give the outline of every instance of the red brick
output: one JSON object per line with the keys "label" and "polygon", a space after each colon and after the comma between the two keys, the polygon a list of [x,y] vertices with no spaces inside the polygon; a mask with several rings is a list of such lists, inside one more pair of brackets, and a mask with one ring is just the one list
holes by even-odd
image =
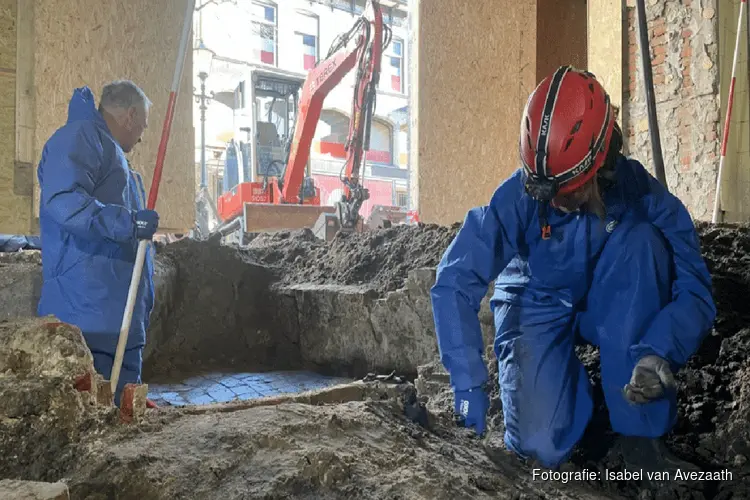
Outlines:
{"label": "red brick", "polygon": [[684,68],[683,67],[682,73],[681,71],[683,77],[688,77],[691,75],[691,71],[689,66]]}
{"label": "red brick", "polygon": [[665,45],[667,40],[665,34],[661,34],[661,35],[655,37],[651,40],[650,45],[655,48],[658,47]]}
{"label": "red brick", "polygon": [[660,65],[665,62],[666,57],[664,53],[660,53],[660,54],[655,55],[651,61],[652,66],[655,67],[658,65]]}
{"label": "red brick", "polygon": [[691,6],[692,2],[692,0],[682,0],[682,5],[686,7]]}
{"label": "red brick", "polygon": [[75,378],[74,385],[75,389],[80,392],[91,392],[93,384],[92,381],[92,376],[91,372],[87,372],[87,373],[80,375]]}
{"label": "red brick", "polygon": [[666,54],[666,48],[664,45],[660,45],[660,46],[653,47],[653,54],[655,55],[659,55]]}
{"label": "red brick", "polygon": [[681,89],[681,97],[684,98],[688,98],[693,97],[694,93],[692,87],[688,88],[685,88]]}
{"label": "red brick", "polygon": [[146,408],[146,401],[148,386],[144,384],[126,384],[123,390],[120,403],[120,420],[124,423],[128,423],[139,420],[145,412]]}
{"label": "red brick", "polygon": [[712,130],[711,132],[710,130],[706,136],[706,141],[711,142],[716,141],[718,138],[717,132]]}
{"label": "red brick", "polygon": [[654,37],[655,38],[665,34],[666,33],[666,29],[663,23],[658,26],[655,26],[652,31],[652,37]]}
{"label": "red brick", "polygon": [[692,30],[688,29],[684,30],[683,30],[681,35],[683,39],[684,38],[690,38],[693,34]]}
{"label": "red brick", "polygon": [[692,48],[689,41],[686,41],[684,44],[680,55],[685,58],[693,56],[692,55]]}
{"label": "red brick", "polygon": [[690,165],[691,161],[691,157],[689,156],[683,156],[680,161],[682,165],[686,166]]}
{"label": "red brick", "polygon": [[653,74],[664,74],[665,70],[664,68],[665,68],[663,64],[661,64],[653,68]]}
{"label": "red brick", "polygon": [[654,75],[653,80],[654,85],[660,85],[664,84],[665,80],[665,78],[664,74],[659,74],[661,75]]}

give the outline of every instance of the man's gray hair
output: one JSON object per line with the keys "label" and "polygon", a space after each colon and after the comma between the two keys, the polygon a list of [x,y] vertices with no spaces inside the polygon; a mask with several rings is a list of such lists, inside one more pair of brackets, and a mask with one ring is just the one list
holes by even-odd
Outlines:
{"label": "man's gray hair", "polygon": [[106,109],[112,111],[119,109],[126,110],[136,106],[143,106],[147,111],[152,103],[142,90],[134,83],[128,80],[117,80],[108,84],[103,87],[99,105],[99,110]]}

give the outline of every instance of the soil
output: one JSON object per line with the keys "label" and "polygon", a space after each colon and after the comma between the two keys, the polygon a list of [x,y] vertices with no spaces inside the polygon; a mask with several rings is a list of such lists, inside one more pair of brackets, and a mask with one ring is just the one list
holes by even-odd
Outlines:
{"label": "soil", "polygon": [[[416,383],[387,387],[374,382],[352,397],[308,400],[291,399],[265,404],[149,411],[140,425],[112,426],[112,413],[71,413],[71,408],[87,407],[70,389],[51,390],[61,385],[61,375],[33,380],[12,381],[0,370],[0,385],[4,394],[35,394],[54,400],[50,403],[36,402],[30,417],[0,407],[1,443],[6,455],[0,479],[67,480],[73,498],[165,499],[169,498],[432,499],[477,498],[552,499],[564,498],[701,499],[750,499],[750,383],[750,309],[745,304],[750,291],[750,228],[698,226],[704,255],[712,273],[718,316],[714,331],[678,376],[680,422],[666,440],[674,453],[706,470],[730,470],[731,480],[693,483],[674,481],[652,490],[635,481],[535,481],[530,466],[503,451],[502,415],[496,387],[497,369],[493,355],[487,356],[493,390],[488,435],[483,441],[454,425],[451,417],[453,402],[447,379],[438,363],[422,368]],[[273,342],[274,305],[265,289],[276,280],[288,284],[305,282],[368,285],[382,294],[403,286],[410,270],[435,266],[458,229],[422,225],[341,236],[329,243],[317,242],[306,231],[257,236],[246,251],[187,240],[164,247],[161,259],[176,261],[171,291],[174,301],[160,320],[161,336],[152,359],[170,360],[169,369],[224,355],[228,343],[242,362],[263,364],[263,360],[295,359],[299,349],[279,347],[287,342]],[[567,470],[622,470],[623,462],[612,449],[613,438],[600,388],[596,386],[597,411]],[[584,346],[577,349],[594,383],[598,384],[598,351]],[[63,430],[49,446],[46,434],[61,425]]]}
{"label": "soil", "polygon": [[[661,488],[658,498],[750,498],[750,418],[750,362],[747,355],[750,350],[750,309],[746,305],[746,298],[750,296],[750,229],[745,226],[697,224],[703,254],[713,278],[714,296],[718,311],[714,330],[685,368],[677,374],[679,397],[678,424],[666,440],[673,452],[680,458],[695,464],[705,471],[732,470],[734,480],[721,484],[714,482],[689,486],[675,482]],[[423,226],[398,227],[361,234],[341,235],[328,244],[315,241],[308,232],[282,233],[260,236],[253,241],[251,253],[266,264],[293,264],[283,278],[284,282],[302,282],[359,284],[370,283],[381,292],[394,290],[402,286],[410,269],[435,266],[460,226],[445,227]],[[581,468],[621,470],[624,462],[611,452],[615,437],[611,430],[600,384],[598,350],[591,346],[579,346],[577,351],[594,383],[597,409],[587,432],[572,460],[574,466]],[[496,383],[497,366],[488,348],[492,398],[489,426],[502,433],[502,411]],[[638,498],[640,485],[632,481],[610,482],[597,485],[632,498]],[[447,413],[451,408],[450,394],[443,393],[432,403]]]}
{"label": "soil", "polygon": [[267,292],[269,287],[277,278],[273,271],[253,261],[249,255],[231,247],[220,245],[218,240],[202,241],[184,239],[160,249],[158,261],[162,269],[171,268],[170,276],[161,278],[163,290],[157,291],[160,309],[152,316],[143,371],[144,380],[164,382],[181,380],[185,374],[207,372],[218,368],[227,369],[240,366],[242,370],[258,371],[293,368],[298,358],[297,346],[278,337],[273,327],[273,316],[269,312],[276,309]]}
{"label": "soil", "polygon": [[396,290],[403,287],[409,271],[418,268],[433,268],[437,266],[445,249],[455,236],[460,225],[456,224],[450,227],[427,224],[402,226],[350,234],[339,233],[328,244],[316,239],[310,230],[287,231],[257,235],[250,243],[248,251],[256,261],[279,268],[283,266],[282,283],[287,284],[305,283],[351,285],[365,285],[382,293]]}

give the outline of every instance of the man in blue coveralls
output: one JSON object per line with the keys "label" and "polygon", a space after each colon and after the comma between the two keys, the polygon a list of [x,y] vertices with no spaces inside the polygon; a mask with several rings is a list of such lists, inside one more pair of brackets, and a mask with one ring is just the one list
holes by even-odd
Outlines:
{"label": "man in blue coveralls", "polygon": [[[106,380],[110,377],[139,240],[150,240],[158,227],[158,213],[146,209],[145,191],[140,175],[130,168],[126,156],[140,140],[148,124],[150,102],[142,90],[130,81],[116,81],[104,86],[98,109],[88,86],[76,89],[69,103],[67,123],[53,134],[44,147],[38,169],[40,188],[40,225],[43,271],[43,282],[38,314],[55,316],[62,321],[79,327],[93,355],[95,368]],[[149,318],[154,302],[153,255],[147,255],[139,287],[115,399],[117,405],[125,383],[141,383],[142,354]]]}
{"label": "man in blue coveralls", "polygon": [[701,254],[697,233],[687,209],[637,162],[621,155],[623,139],[609,96],[592,74],[563,66],[542,81],[529,97],[520,126],[520,168],[497,188],[489,204],[469,211],[459,232],[443,256],[431,294],[440,358],[450,376],[459,422],[483,434],[489,402],[483,386],[488,378],[477,311],[491,281],[496,280],[492,302],[496,331],[494,351],[497,355],[507,448],[522,457],[555,469],[568,459],[593,414],[592,391],[586,371],[573,350],[578,337],[599,347],[603,390],[613,430],[620,435],[617,444],[628,466],[661,471],[690,466],[670,454],[660,439],[676,423],[676,397],[673,373],[685,365],[712,327],[716,312],[712,296],[710,275]]}

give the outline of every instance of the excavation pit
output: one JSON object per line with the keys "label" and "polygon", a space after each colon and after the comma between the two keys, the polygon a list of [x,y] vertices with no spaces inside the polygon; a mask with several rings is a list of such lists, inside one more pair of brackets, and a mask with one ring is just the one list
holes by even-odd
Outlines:
{"label": "excavation pit", "polygon": [[[667,439],[672,451],[706,471],[728,471],[728,480],[696,482],[672,481],[657,492],[646,492],[638,482],[588,481],[554,482],[534,481],[529,467],[504,451],[502,415],[496,388],[496,363],[490,352],[487,359],[493,393],[487,438],[478,440],[452,422],[452,394],[437,359],[429,296],[436,263],[456,228],[398,228],[339,239],[327,244],[311,242],[304,233],[258,236],[246,252],[210,243],[180,242],[163,249],[157,257],[158,300],[145,354],[144,379],[152,388],[213,374],[313,372],[312,377],[359,378],[370,372],[421,375],[414,384],[393,379],[381,382],[356,382],[307,391],[222,403],[196,404],[147,410],[141,421],[120,425],[116,411],[92,408],[59,369],[15,378],[5,372],[0,379],[0,455],[13,458],[0,462],[0,478],[68,482],[72,498],[170,499],[175,498],[362,498],[452,499],[457,498],[583,498],[750,499],[750,426],[747,422],[750,388],[750,316],[743,300],[750,292],[750,231],[746,228],[699,226],[703,250],[713,276],[718,315],[715,328],[685,369],[678,372],[679,422]],[[596,389],[598,407],[585,439],[573,457],[572,469],[621,471],[624,464],[607,450],[613,438],[599,387],[597,349],[587,348],[579,351]],[[4,354],[0,359],[22,371],[35,365],[25,356]],[[485,300],[479,315],[488,345],[492,334],[492,318]],[[13,284],[32,291],[35,281],[13,273]],[[45,345],[43,330],[32,345]]]}

